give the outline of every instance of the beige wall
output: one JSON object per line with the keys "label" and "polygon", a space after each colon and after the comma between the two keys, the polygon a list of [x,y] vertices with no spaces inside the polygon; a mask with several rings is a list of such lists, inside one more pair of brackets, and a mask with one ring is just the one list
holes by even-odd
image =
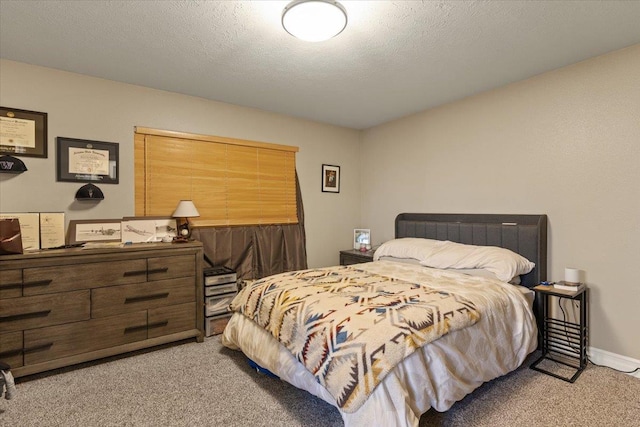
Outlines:
{"label": "beige wall", "polygon": [[[66,211],[69,219],[92,218],[115,218],[133,214],[133,126],[143,126],[225,136],[300,146],[296,162],[304,197],[310,266],[336,265],[338,249],[350,247],[353,227],[371,228],[374,244],[393,237],[393,220],[399,212],[542,213],[549,214],[549,279],[561,280],[565,266],[584,269],[591,292],[591,346],[640,360],[640,345],[636,329],[640,321],[640,287],[636,285],[635,267],[640,259],[640,79],[640,45],[635,46],[361,132],[305,121],[261,111],[2,60],[0,64],[0,105],[49,112],[49,159],[23,158],[30,171],[18,176],[0,174],[0,211]],[[72,200],[79,184],[55,182],[55,136],[92,139],[120,143],[121,184],[102,186],[106,199],[97,205],[85,205]],[[341,194],[320,193],[321,163],[341,165]]]}
{"label": "beige wall", "polygon": [[592,346],[639,360],[640,291],[636,270],[640,262],[640,44],[631,47],[370,129],[363,134],[362,166],[362,227],[371,227],[374,244],[393,237],[393,222],[396,214],[402,212],[521,213],[549,215],[549,279],[562,281],[565,266],[583,269],[591,292],[590,321]]}
{"label": "beige wall", "polygon": [[[351,247],[353,228],[359,227],[359,131],[321,124],[257,110],[64,72],[3,60],[0,64],[0,106],[48,112],[48,159],[22,157],[29,170],[21,175],[0,174],[0,211],[65,211],[68,219],[120,218],[134,214],[133,153],[133,130],[138,126],[206,134],[299,146],[297,166],[304,202],[308,243],[308,259],[311,267],[338,264],[338,250]],[[120,143],[120,183],[116,185],[101,184],[106,199],[98,204],[74,201],[74,195],[81,184],[56,182],[55,156],[55,140],[58,136]],[[341,166],[341,193],[321,193],[321,166],[324,162]]]}

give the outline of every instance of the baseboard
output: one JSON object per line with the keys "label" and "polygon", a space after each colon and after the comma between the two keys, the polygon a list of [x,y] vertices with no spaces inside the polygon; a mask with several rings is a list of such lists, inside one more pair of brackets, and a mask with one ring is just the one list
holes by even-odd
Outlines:
{"label": "baseboard", "polygon": [[[640,361],[632,358],[613,353],[592,347],[588,347],[588,352],[590,360],[595,364],[607,366],[622,371],[632,371],[640,366]],[[640,379],[640,371],[637,371],[630,375]]]}

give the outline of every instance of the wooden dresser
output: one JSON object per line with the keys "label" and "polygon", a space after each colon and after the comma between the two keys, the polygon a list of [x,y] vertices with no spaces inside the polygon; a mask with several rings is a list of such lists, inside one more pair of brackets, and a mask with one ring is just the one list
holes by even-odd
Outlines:
{"label": "wooden dresser", "polygon": [[87,361],[184,339],[196,338],[200,343],[204,338],[203,321],[202,246],[199,241],[180,244],[162,243],[136,244],[119,248],[89,249],[66,249],[0,256],[0,360],[11,365],[14,376],[19,377]]}

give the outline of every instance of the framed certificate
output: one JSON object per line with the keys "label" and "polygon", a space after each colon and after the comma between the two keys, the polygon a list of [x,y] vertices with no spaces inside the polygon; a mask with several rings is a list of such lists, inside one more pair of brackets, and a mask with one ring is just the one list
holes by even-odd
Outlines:
{"label": "framed certificate", "polygon": [[43,249],[56,248],[65,245],[65,214],[62,212],[40,212],[40,248]]}
{"label": "framed certificate", "polygon": [[47,113],[0,107],[0,154],[6,154],[18,156],[26,156],[47,158]]}
{"label": "framed certificate", "polygon": [[94,182],[118,184],[119,180],[118,165],[119,145],[115,143],[68,138],[64,137],[56,137],[57,170],[57,181],[82,182]]}

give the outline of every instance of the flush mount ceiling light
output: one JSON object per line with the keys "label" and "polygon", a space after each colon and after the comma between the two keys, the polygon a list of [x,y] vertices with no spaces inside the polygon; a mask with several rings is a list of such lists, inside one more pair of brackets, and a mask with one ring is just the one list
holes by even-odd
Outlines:
{"label": "flush mount ceiling light", "polygon": [[347,23],[347,15],[346,10],[341,4],[336,1],[324,0],[295,0],[290,3],[284,8],[282,16],[282,24],[285,30],[292,35],[302,40],[306,41],[315,42],[324,41],[336,36],[343,31]]}

